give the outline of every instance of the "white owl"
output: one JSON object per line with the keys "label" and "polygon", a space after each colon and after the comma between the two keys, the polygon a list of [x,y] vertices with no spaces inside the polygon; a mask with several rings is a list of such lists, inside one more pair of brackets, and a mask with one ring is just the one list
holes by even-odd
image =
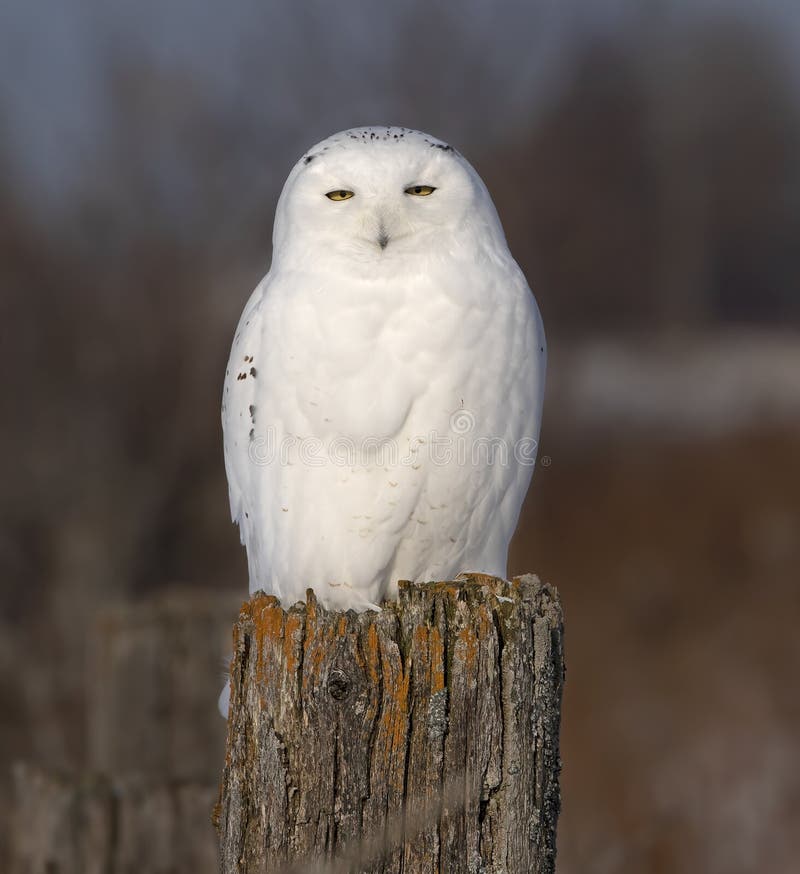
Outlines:
{"label": "white owl", "polygon": [[367,127],[340,132],[312,148],[292,169],[278,202],[274,228],[272,265],[245,307],[234,340],[224,386],[222,417],[231,509],[248,554],[250,590],[275,594],[286,606],[304,598],[307,587],[328,607],[366,609],[396,595],[398,580],[444,580],[470,570],[505,577],[508,548],[531,477],[540,424],[546,359],[544,332],[536,302],[508,248],[489,192],[471,165],[453,148],[427,134],[399,127]]}

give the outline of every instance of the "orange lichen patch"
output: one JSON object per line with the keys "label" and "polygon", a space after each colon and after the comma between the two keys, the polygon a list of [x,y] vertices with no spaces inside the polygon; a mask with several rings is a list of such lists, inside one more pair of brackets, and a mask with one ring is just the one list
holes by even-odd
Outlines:
{"label": "orange lichen patch", "polygon": [[384,679],[384,693],[389,696],[389,703],[386,710],[390,711],[395,707],[405,710],[407,703],[408,680],[410,676],[410,670],[403,671],[402,666],[398,666],[399,658],[393,659],[387,651],[387,645],[379,640],[381,667]]}
{"label": "orange lichen patch", "polygon": [[394,730],[392,734],[392,745],[395,749],[404,748],[406,739],[406,728],[408,709],[408,696],[410,681],[410,671],[405,671],[398,679],[395,690],[393,690],[393,699],[396,705],[396,710],[397,716],[394,721]]}
{"label": "orange lichen patch", "polygon": [[283,641],[284,613],[278,601],[270,595],[253,604],[252,616],[257,655],[256,666],[256,672],[263,680],[264,676],[264,667],[265,648],[270,641],[274,646],[279,648]]}
{"label": "orange lichen patch", "polygon": [[232,632],[232,644],[234,653],[238,652],[238,649],[240,644],[242,632],[241,626],[239,622],[238,622],[233,625]]}
{"label": "orange lichen patch", "polygon": [[250,600],[242,602],[239,613],[239,619],[247,618],[251,618],[252,614],[252,602]]}
{"label": "orange lichen patch", "polygon": [[318,631],[318,622],[317,605],[315,601],[309,601],[306,605],[306,616],[305,621],[306,631],[303,644],[304,652],[304,658],[306,658],[310,649],[315,645]]}
{"label": "orange lichen patch", "polygon": [[280,606],[280,601],[276,596],[266,594],[262,592],[257,592],[249,601],[244,603],[242,609],[247,611],[248,607],[252,616],[252,611],[259,610],[266,606]]}
{"label": "orange lichen patch", "polygon": [[254,616],[254,620],[256,624],[256,632],[266,637],[276,639],[281,637],[282,633],[284,617],[284,612],[278,603],[265,605],[258,615]]}
{"label": "orange lichen patch", "polygon": [[467,671],[474,669],[477,657],[478,649],[478,639],[472,628],[467,627],[461,630],[457,633],[457,639],[455,651],[456,656],[460,655]]}
{"label": "orange lichen patch", "polygon": [[283,652],[285,668],[288,675],[293,676],[297,669],[299,661],[295,653],[296,636],[301,632],[304,624],[304,618],[301,614],[295,613],[290,613],[286,615],[283,632],[284,636],[283,641]]}
{"label": "orange lichen patch", "polygon": [[471,582],[487,586],[493,589],[499,588],[502,589],[506,587],[506,581],[494,576],[482,573],[471,573],[464,576],[466,579]]}
{"label": "orange lichen patch", "polygon": [[455,597],[464,589],[464,582],[449,582],[439,582],[427,584],[427,587],[433,594],[443,594],[451,597]]}
{"label": "orange lichen patch", "polygon": [[415,663],[415,673],[419,676],[424,673],[425,679],[430,684],[430,669],[429,649],[428,630],[426,626],[419,625],[414,628],[413,633],[410,651],[410,655]]}
{"label": "orange lichen patch", "polygon": [[486,605],[481,605],[476,614],[476,621],[477,635],[479,639],[484,640],[489,637],[493,630],[494,625],[490,611]]}
{"label": "orange lichen patch", "polygon": [[431,694],[441,691],[444,687],[444,652],[443,643],[437,628],[430,628],[420,624],[414,629],[411,653],[415,657],[416,671],[425,670],[425,675]]}
{"label": "orange lichen patch", "polygon": [[318,682],[321,674],[327,648],[324,641],[318,640],[313,646],[306,648],[304,658],[304,668],[302,681],[303,689],[307,689],[310,684]]}
{"label": "orange lichen patch", "polygon": [[334,640],[334,629],[328,628],[321,633],[318,624],[318,617],[316,601],[308,601],[306,611],[306,633],[303,646],[304,656],[304,666],[302,682],[302,689],[307,689],[311,683],[318,683],[327,653],[331,651]]}
{"label": "orange lichen patch", "polygon": [[307,624],[316,626],[318,619],[318,603],[315,596],[313,595],[313,591],[309,589],[307,592],[306,608]]}
{"label": "orange lichen patch", "polygon": [[386,775],[394,790],[401,793],[403,789],[405,753],[408,721],[408,700],[411,674],[410,667],[397,669],[397,660],[392,658],[385,646],[381,646],[381,661],[384,680],[384,698],[378,730],[380,742],[376,744],[376,755],[382,758],[381,769]]}
{"label": "orange lichen patch", "polygon": [[441,636],[437,628],[433,627],[430,631],[429,636],[429,653],[431,676],[431,693],[434,694],[443,690],[445,685],[444,646]]}
{"label": "orange lichen patch", "polygon": [[375,625],[370,625],[367,635],[366,658],[366,666],[372,686],[376,687],[379,680],[379,666],[380,658],[378,634]]}
{"label": "orange lichen patch", "polygon": [[347,620],[346,616],[342,615],[339,620],[338,633],[339,637],[344,637],[346,633],[347,629]]}

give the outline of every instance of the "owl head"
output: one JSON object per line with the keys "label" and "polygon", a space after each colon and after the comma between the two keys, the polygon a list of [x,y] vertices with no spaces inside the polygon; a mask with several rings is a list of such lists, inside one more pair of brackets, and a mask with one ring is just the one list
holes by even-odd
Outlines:
{"label": "owl head", "polygon": [[286,181],[277,207],[273,243],[273,266],[286,259],[293,265],[318,263],[319,259],[342,268],[344,261],[357,272],[375,273],[387,268],[397,270],[399,260],[456,257],[464,250],[473,253],[483,245],[506,247],[502,230],[486,186],[472,167],[452,146],[424,133],[400,127],[367,127],[350,129],[334,135],[311,148],[296,164]]}

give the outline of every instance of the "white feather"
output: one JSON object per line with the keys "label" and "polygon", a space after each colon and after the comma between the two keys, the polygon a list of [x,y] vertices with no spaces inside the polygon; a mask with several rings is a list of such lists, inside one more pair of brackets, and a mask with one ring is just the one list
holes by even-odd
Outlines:
{"label": "white feather", "polygon": [[[292,170],[277,206],[271,270],[251,296],[238,326],[225,379],[222,416],[231,511],[248,554],[250,590],[277,594],[286,605],[302,599],[309,586],[326,605],[366,610],[396,593],[397,580],[449,579],[466,570],[505,576],[508,547],[532,473],[531,444],[538,439],[546,359],[544,333],[536,302],[510,253],[488,191],[471,166],[456,152],[428,135],[400,128],[364,128],[337,134],[313,148]],[[404,193],[412,185],[431,185],[437,190],[426,198]],[[341,189],[354,191],[353,198],[335,203],[325,193]],[[514,458],[523,446],[529,464]],[[489,449],[506,457],[487,460]],[[382,232],[390,238],[384,249],[379,242]]]}

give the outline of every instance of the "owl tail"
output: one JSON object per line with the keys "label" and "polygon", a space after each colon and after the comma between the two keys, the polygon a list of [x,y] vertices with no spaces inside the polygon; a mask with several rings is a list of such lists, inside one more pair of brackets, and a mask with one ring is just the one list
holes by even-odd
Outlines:
{"label": "owl tail", "polygon": [[229,710],[230,698],[231,690],[230,685],[230,681],[227,681],[218,698],[218,708],[223,718],[227,719]]}
{"label": "owl tail", "polygon": [[218,708],[223,718],[227,719],[229,710],[231,690],[229,670],[230,666],[230,659],[226,659],[223,664],[222,677],[224,678],[225,684],[218,698]]}

